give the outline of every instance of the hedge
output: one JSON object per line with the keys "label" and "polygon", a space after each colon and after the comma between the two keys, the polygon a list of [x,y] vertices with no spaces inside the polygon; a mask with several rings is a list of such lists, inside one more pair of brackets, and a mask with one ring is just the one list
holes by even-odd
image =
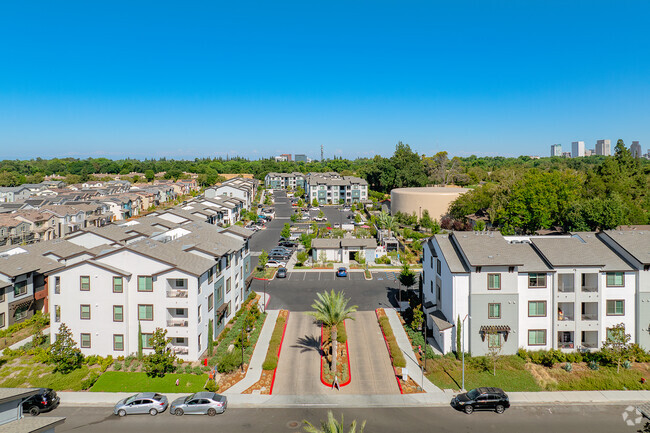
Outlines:
{"label": "hedge", "polygon": [[278,361],[278,352],[282,341],[282,337],[284,332],[284,326],[286,322],[287,316],[279,315],[276,322],[270,341],[265,360],[262,366],[263,370],[273,370],[277,367]]}
{"label": "hedge", "polygon": [[[550,367],[557,363],[566,363],[564,362],[576,363],[585,362],[590,363],[594,362],[603,365],[612,365],[616,364],[614,355],[611,351],[604,349],[599,351],[587,352],[573,352],[565,353],[557,349],[533,351],[528,351],[520,347],[517,353],[520,358],[533,363]],[[642,349],[636,344],[632,344],[628,350],[624,359],[628,359],[635,362],[650,362],[650,354]]]}
{"label": "hedge", "polygon": [[341,343],[345,343],[347,340],[347,334],[344,322],[342,322],[338,324],[337,329],[337,342]]}
{"label": "hedge", "polygon": [[393,331],[390,325],[388,317],[382,315],[379,319],[380,328],[381,327],[386,338],[388,344],[393,366],[402,368],[406,367],[406,361],[393,333]]}

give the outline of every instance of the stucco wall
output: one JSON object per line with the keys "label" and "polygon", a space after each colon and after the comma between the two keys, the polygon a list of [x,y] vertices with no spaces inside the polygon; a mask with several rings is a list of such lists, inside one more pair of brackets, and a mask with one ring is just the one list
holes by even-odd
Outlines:
{"label": "stucco wall", "polygon": [[426,208],[429,212],[431,218],[440,220],[442,216],[446,214],[449,206],[457,197],[470,190],[465,188],[451,187],[424,187],[422,188],[400,188],[391,190],[391,212],[394,216],[398,211],[403,213],[410,214],[415,213],[419,218]]}

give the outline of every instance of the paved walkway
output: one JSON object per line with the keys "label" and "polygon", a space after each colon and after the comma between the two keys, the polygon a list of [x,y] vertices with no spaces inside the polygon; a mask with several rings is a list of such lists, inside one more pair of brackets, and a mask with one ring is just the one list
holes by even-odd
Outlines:
{"label": "paved walkway", "polygon": [[[242,394],[228,395],[228,407],[233,408],[279,408],[313,406],[324,407],[360,408],[365,407],[447,407],[455,393],[447,392],[394,395],[349,395],[334,393],[315,395],[277,395],[274,391],[274,395],[258,395]],[[516,392],[508,393],[512,405],[522,406],[543,405],[591,405],[595,404],[636,405],[650,401],[650,391],[558,391],[556,392]],[[83,406],[112,407],[117,401],[135,393],[81,392],[58,392],[63,406]],[[186,394],[165,394],[169,401]]]}
{"label": "paved walkway", "polygon": [[407,364],[407,368],[412,379],[428,393],[432,393],[441,392],[442,390],[436,386],[425,377],[423,382],[422,377],[421,369],[406,333],[395,310],[386,308],[385,312],[388,318],[398,344],[404,355]]}
{"label": "paved walkway", "polygon": [[313,317],[306,313],[292,312],[288,320],[274,384],[273,395],[305,395],[322,394],[330,391],[327,387],[323,386],[320,381],[320,328],[315,322]]}
{"label": "paved walkway", "polygon": [[[33,335],[9,346],[10,350],[16,350],[28,343],[32,341],[33,337]],[[46,336],[50,334],[50,328],[48,327],[49,328],[44,328],[42,331],[43,335]]]}
{"label": "paved walkway", "polygon": [[386,346],[375,314],[372,310],[353,313],[354,320],[346,320],[346,328],[348,336],[348,346],[350,353],[350,365],[352,376],[351,383],[340,390],[340,394],[399,394],[399,390]]}
{"label": "paved walkway", "polygon": [[270,310],[265,321],[257,342],[247,370],[246,375],[242,380],[224,392],[224,394],[240,394],[260,380],[262,372],[262,365],[266,357],[270,340],[279,314],[279,310]]}

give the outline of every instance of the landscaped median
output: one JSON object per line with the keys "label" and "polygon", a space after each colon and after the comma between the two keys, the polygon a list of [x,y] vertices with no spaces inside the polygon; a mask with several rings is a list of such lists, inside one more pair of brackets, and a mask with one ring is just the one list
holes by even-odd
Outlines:
{"label": "landscaped median", "polygon": [[[387,316],[383,308],[375,310],[382,333],[388,349],[398,385],[402,394],[423,392],[409,375],[407,381],[402,380],[402,369],[406,367],[406,360],[397,342]],[[416,372],[409,372],[412,374]]]}
{"label": "landscaped median", "polygon": [[337,370],[336,374],[330,369],[332,354],[331,331],[329,327],[321,325],[321,365],[320,374],[321,382],[328,387],[332,387],[336,376],[338,377],[338,386],[341,387],[348,385],[351,381],[351,377],[349,353],[347,338],[347,333],[344,320],[337,327],[337,363]]}
{"label": "landscaped median", "polygon": [[285,310],[280,310],[269,344],[265,360],[261,367],[263,369],[260,380],[243,392],[243,394],[250,394],[257,390],[262,394],[272,394],[275,377],[283,341],[289,316],[289,311]]}

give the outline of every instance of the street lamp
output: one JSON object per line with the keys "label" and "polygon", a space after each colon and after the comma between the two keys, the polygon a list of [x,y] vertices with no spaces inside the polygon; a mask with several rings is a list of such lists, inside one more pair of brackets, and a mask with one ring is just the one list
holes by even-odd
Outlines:
{"label": "street lamp", "polygon": [[[244,353],[245,349],[244,340],[244,331],[245,329],[248,334],[251,330],[250,326],[242,326],[240,341],[242,354],[241,370],[243,373],[244,369]],[[246,321],[248,316],[248,312],[244,320],[245,321]]]}
{"label": "street lamp", "polygon": [[465,325],[465,321],[469,316],[469,314],[466,314],[462,321],[462,334],[461,338],[462,338],[461,344],[462,348],[462,390],[465,390],[465,376],[464,349],[464,341]]}

